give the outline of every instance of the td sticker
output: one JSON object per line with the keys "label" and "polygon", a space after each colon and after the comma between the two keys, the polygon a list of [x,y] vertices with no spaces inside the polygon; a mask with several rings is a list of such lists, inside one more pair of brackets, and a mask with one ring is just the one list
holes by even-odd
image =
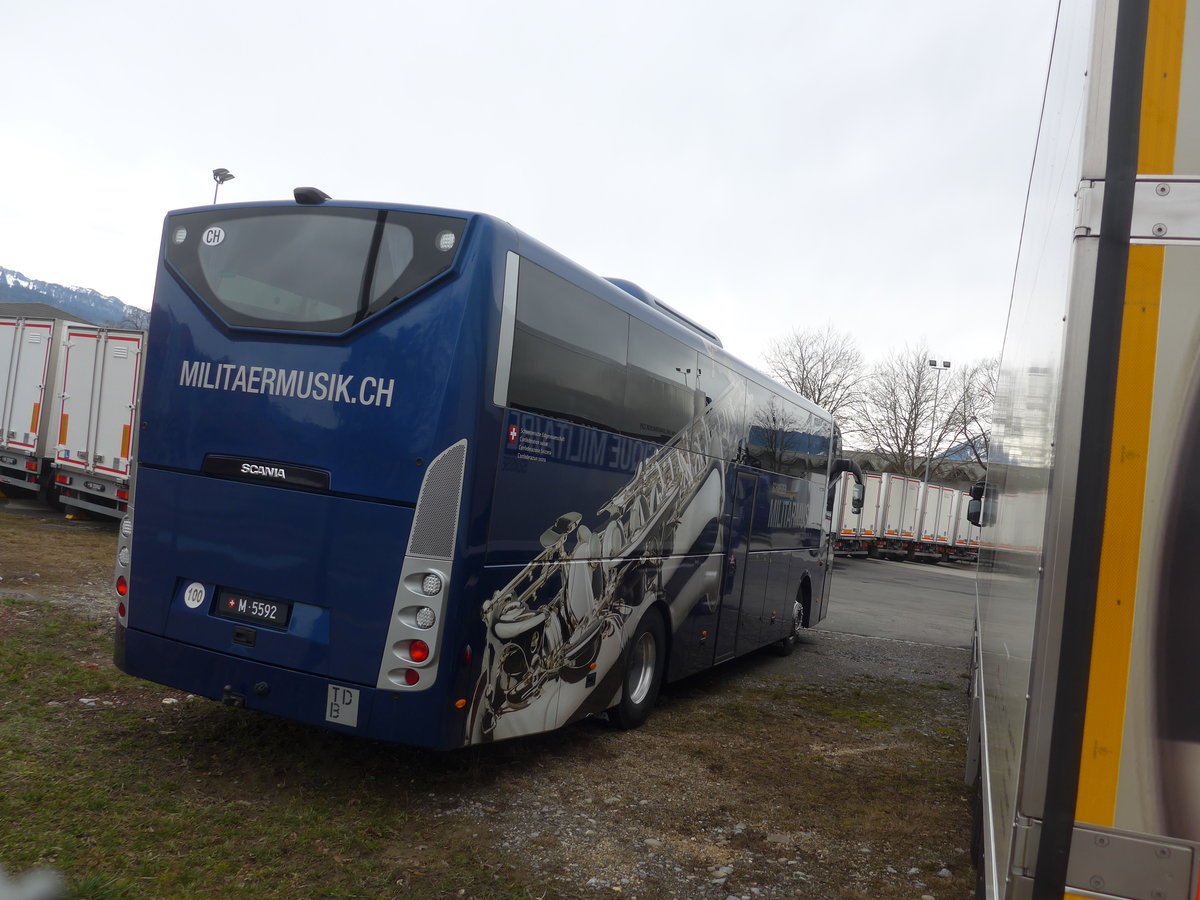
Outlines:
{"label": "td sticker", "polygon": [[202,243],[206,246],[212,247],[221,244],[225,238],[225,231],[216,225],[205,230],[202,236]]}
{"label": "td sticker", "polygon": [[194,609],[198,608],[203,604],[205,597],[205,590],[204,585],[198,582],[193,582],[186,587],[184,594],[184,601],[188,608]]}

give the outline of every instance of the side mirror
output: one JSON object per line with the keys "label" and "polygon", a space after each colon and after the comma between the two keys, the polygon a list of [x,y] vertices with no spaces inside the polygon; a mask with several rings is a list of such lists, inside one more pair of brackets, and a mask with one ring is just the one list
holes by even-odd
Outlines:
{"label": "side mirror", "polygon": [[834,504],[836,487],[840,476],[844,473],[849,472],[853,475],[856,483],[855,493],[852,497],[852,511],[856,513],[861,512],[862,504],[863,479],[861,469],[858,464],[851,460],[841,459],[835,459],[830,469],[827,493],[827,511],[832,512]]}
{"label": "side mirror", "polygon": [[967,510],[967,518],[970,523],[978,527],[986,527],[994,524],[996,517],[995,505],[996,501],[995,495],[989,490],[989,485],[982,481],[974,484],[970,490],[970,499]]}
{"label": "side mirror", "polygon": [[864,485],[860,483],[856,483],[852,488],[851,506],[853,514],[860,514],[863,508],[865,495],[865,489]]}

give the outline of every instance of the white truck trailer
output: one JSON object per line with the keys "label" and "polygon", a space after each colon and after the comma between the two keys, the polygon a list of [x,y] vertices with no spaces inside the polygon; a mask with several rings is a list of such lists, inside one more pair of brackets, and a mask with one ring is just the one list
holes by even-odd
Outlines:
{"label": "white truck trailer", "polygon": [[65,329],[66,338],[59,359],[57,383],[61,389],[61,404],[53,469],[60,500],[64,505],[118,518],[127,511],[134,423],[140,390],[141,364],[145,334],[140,331],[110,329],[68,322]]}
{"label": "white truck trailer", "polygon": [[1200,887],[1200,559],[1192,529],[1200,504],[1200,59],[1200,0],[1061,0],[1001,362],[987,481],[971,512],[981,528],[969,776],[976,787],[979,896],[1006,900],[1081,897],[1129,900],[1196,900]]}
{"label": "white truck trailer", "polygon": [[35,318],[16,316],[0,316],[0,488],[7,486],[37,493],[48,502],[53,502],[55,494],[51,462],[55,454],[55,429],[60,418],[61,401],[55,380],[58,366],[64,351],[67,322],[51,318]]}
{"label": "white truck trailer", "polygon": [[951,530],[958,491],[953,488],[934,484],[925,484],[919,495],[922,499],[918,539],[914,546],[914,556],[933,563],[950,559],[952,554]]}
{"label": "white truck trailer", "polygon": [[888,473],[883,475],[881,490],[880,534],[879,551],[882,556],[896,559],[911,558],[915,551],[923,485],[917,478]]}
{"label": "white truck trailer", "polygon": [[[836,485],[832,524],[830,535],[836,554],[848,556],[867,556],[869,547],[861,532],[861,524],[865,509],[855,509],[855,493],[856,483],[848,479],[840,479]],[[869,476],[864,476],[864,483]]]}

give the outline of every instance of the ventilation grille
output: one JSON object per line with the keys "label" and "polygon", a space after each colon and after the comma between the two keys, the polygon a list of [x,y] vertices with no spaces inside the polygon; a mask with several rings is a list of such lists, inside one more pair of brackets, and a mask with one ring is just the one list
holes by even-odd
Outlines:
{"label": "ventilation grille", "polygon": [[447,449],[431,463],[424,478],[418,499],[407,554],[448,560],[453,556],[466,455],[467,443],[465,439]]}

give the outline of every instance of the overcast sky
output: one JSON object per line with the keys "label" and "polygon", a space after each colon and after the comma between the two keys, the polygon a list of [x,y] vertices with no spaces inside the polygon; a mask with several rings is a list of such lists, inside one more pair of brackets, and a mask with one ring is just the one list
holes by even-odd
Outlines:
{"label": "overcast sky", "polygon": [[237,177],[219,190],[221,202],[287,199],[296,185],[316,185],[336,198],[416,203],[493,213],[601,275],[628,278],[719,334],[728,350],[761,368],[768,342],[792,330],[833,325],[855,335],[868,360],[919,343],[952,362],[1000,351],[1056,5],[1042,0],[906,0],[772,0],[743,4],[675,0],[386,2],[61,0],[4,4],[0,14],[0,137],[0,265],[34,278],[96,289],[146,309],[151,303],[160,229],[166,210],[212,202],[212,168],[228,167]]}

